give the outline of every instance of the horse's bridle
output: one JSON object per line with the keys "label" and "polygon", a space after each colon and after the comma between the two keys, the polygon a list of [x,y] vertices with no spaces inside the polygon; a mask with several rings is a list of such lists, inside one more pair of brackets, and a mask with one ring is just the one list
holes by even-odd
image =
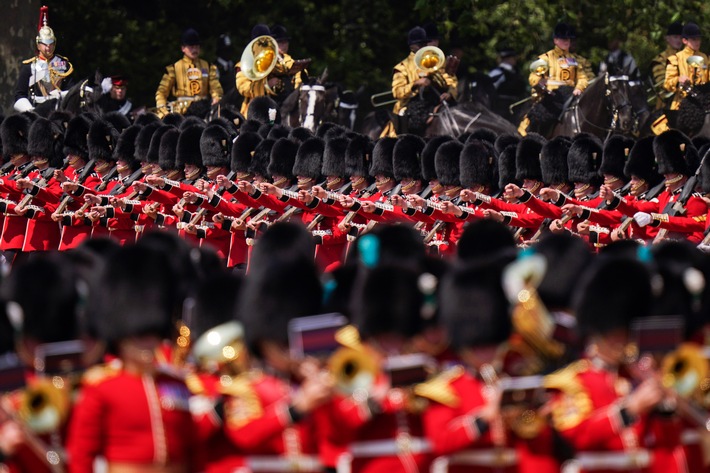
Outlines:
{"label": "horse's bridle", "polygon": [[[612,97],[614,95],[610,87],[611,83],[619,81],[630,83],[628,75],[611,76],[606,72],[604,77],[605,85],[605,96],[607,103],[607,109],[613,118],[609,127],[605,127],[594,124],[585,117],[580,120],[579,111],[579,105],[578,100],[573,104],[577,133],[581,133],[581,124],[582,122],[592,127],[606,132],[610,135],[612,132],[617,131],[618,125],[618,118],[621,111],[628,107],[634,107],[629,98],[628,93],[624,92],[622,103],[616,103]],[[636,121],[638,120],[635,113],[634,114]],[[636,128],[637,122],[634,126]]]}
{"label": "horse's bridle", "polygon": [[325,87],[321,85],[302,85],[300,88],[298,104],[299,103],[298,109],[300,114],[301,95],[300,92],[308,92],[308,98],[306,114],[302,124],[303,127],[315,132],[316,123],[315,122],[315,108],[317,100],[317,94],[320,92],[325,93]]}

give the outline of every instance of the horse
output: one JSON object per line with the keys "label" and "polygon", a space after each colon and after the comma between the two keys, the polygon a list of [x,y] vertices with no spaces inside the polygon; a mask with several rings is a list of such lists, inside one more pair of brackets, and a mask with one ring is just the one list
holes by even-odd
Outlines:
{"label": "horse", "polygon": [[442,135],[448,135],[457,137],[465,133],[469,133],[479,128],[488,128],[499,134],[518,134],[515,126],[504,118],[494,112],[486,105],[486,101],[466,101],[450,104],[446,101],[441,101],[439,93],[433,86],[421,88],[417,96],[408,103],[404,116],[400,117],[395,115],[390,111],[379,110],[366,115],[363,127],[363,133],[374,139],[378,138],[387,123],[388,119],[394,122],[398,133],[412,133],[426,138]]}
{"label": "horse", "polygon": [[101,88],[102,74],[97,70],[93,78],[87,78],[80,81],[71,86],[66,92],[61,93],[59,98],[54,98],[36,105],[34,111],[39,115],[46,118],[55,110],[61,110],[77,115],[83,112],[92,112],[100,115],[101,111],[97,105],[97,101],[101,96],[102,92]]}
{"label": "horse", "polygon": [[357,113],[364,88],[363,86],[357,91],[343,90],[339,84],[326,82],[327,70],[319,77],[308,77],[303,80],[301,86],[287,97],[282,104],[280,110],[283,124],[292,127],[302,126],[314,132],[323,122],[332,122],[350,130],[355,130],[359,122]]}
{"label": "horse", "polygon": [[528,113],[530,123],[526,131],[539,133],[549,138],[561,135],[571,136],[584,132],[594,135],[603,140],[612,133],[617,133],[630,136],[638,132],[642,114],[646,113],[641,109],[636,110],[633,104],[639,101],[632,101],[632,92],[629,77],[625,75],[615,76],[603,72],[592,81],[579,97],[572,96],[572,88],[564,86],[550,92],[542,92],[543,99],[533,106]]}

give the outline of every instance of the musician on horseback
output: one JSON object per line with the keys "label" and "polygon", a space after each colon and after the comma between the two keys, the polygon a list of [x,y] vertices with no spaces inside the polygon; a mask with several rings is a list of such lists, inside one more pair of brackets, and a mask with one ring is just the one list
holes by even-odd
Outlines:
{"label": "musician on horseback", "polygon": [[[271,36],[276,44],[279,52],[273,51],[276,56],[274,65],[269,67],[268,73],[258,70],[245,70],[241,60],[236,67],[236,86],[239,93],[244,98],[241,109],[241,114],[247,117],[249,105],[254,98],[264,96],[273,97],[279,104],[292,92],[300,87],[302,82],[300,73],[310,63],[310,59],[294,60],[288,53],[290,41],[286,28],[280,25],[274,25],[273,30],[264,24],[257,24],[252,28],[251,33],[252,42],[263,36]],[[258,68],[265,66],[256,64],[256,57],[254,67]],[[272,46],[268,45],[263,48],[269,48]],[[246,47],[251,48],[252,43]]]}
{"label": "musician on horseback", "polygon": [[[533,89],[533,99],[542,99],[542,91],[550,92],[564,86],[572,87],[572,94],[577,97],[586,89],[589,79],[582,64],[587,61],[576,54],[570,52],[571,40],[576,37],[574,27],[560,21],[555,27],[553,34],[554,48],[539,56],[538,59],[540,66],[530,72],[529,82]],[[527,115],[520,124],[519,131],[524,135],[530,122]]]}
{"label": "musician on horseback", "polygon": [[[219,81],[216,66],[210,64],[205,60],[200,58],[201,49],[199,33],[191,27],[182,33],[181,40],[181,49],[183,53],[183,58],[173,64],[168,65],[156,92],[156,101],[157,113],[161,118],[171,112],[184,114],[194,102],[211,99],[212,106],[221,100],[223,91]],[[174,102],[167,102],[170,96],[176,97]]]}
{"label": "musician on horseback", "polygon": [[37,54],[31,58],[23,61],[15,89],[15,96],[14,109],[19,112],[34,110],[36,105],[53,99],[57,100],[61,98],[61,92],[66,90],[72,85],[69,80],[65,80],[73,71],[73,66],[66,57],[55,54],[56,42],[56,37],[52,29],[48,26],[47,19],[48,7],[43,6],[40,11],[40,16],[36,40]]}
{"label": "musician on horseback", "polygon": [[[409,56],[394,67],[394,72],[392,82],[392,94],[397,101],[394,106],[393,113],[396,117],[402,115],[411,99],[417,95],[422,88],[435,85],[442,101],[447,100],[451,97],[455,97],[457,82],[456,78],[441,70],[428,74],[419,68],[415,60],[415,53],[431,43],[424,28],[418,26],[411,29],[408,34]],[[383,137],[387,136],[396,137],[398,132],[395,128],[394,123],[389,122],[381,134]]]}
{"label": "musician on horseback", "polygon": [[671,110],[679,110],[681,101],[691,92],[693,87],[707,83],[709,78],[708,73],[708,56],[700,51],[701,43],[701,31],[698,25],[692,22],[688,22],[683,26],[682,37],[683,49],[674,55],[669,56],[666,71],[664,87],[668,92],[676,92],[671,105]]}
{"label": "musician on horseback", "polygon": [[667,44],[666,49],[655,56],[650,65],[650,73],[652,77],[654,88],[657,92],[656,110],[670,107],[670,97],[665,97],[668,93],[664,88],[666,70],[668,58],[674,55],[682,49],[682,32],[683,26],[681,22],[677,21],[669,24],[665,38]]}

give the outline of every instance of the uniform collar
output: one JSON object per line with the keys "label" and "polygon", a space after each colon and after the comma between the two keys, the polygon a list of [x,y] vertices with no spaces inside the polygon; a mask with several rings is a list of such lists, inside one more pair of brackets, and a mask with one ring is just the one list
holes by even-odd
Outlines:
{"label": "uniform collar", "polygon": [[690,46],[686,45],[683,49],[682,51],[688,54],[693,55],[697,54]]}
{"label": "uniform collar", "polygon": [[567,56],[572,55],[568,52],[570,51],[565,51],[560,48],[557,46],[554,47],[554,52],[559,55],[562,56]]}

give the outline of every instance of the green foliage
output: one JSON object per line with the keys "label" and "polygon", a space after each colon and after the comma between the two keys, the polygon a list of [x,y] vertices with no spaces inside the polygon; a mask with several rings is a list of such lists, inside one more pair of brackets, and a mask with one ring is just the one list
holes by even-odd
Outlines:
{"label": "green foliage", "polygon": [[643,72],[653,56],[663,49],[666,26],[672,21],[692,19],[702,26],[710,19],[710,4],[699,0],[617,0],[613,2],[594,2],[574,0],[543,2],[532,0],[411,0],[409,5],[381,0],[342,0],[331,2],[309,0],[275,1],[216,0],[198,1],[176,0],[75,0],[56,7],[50,4],[50,21],[59,37],[58,52],[69,57],[75,67],[77,77],[89,77],[97,69],[105,74],[124,73],[131,78],[129,94],[135,102],[154,106],[154,93],[166,65],[180,58],[179,33],[188,26],[197,28],[203,39],[203,57],[213,61],[216,40],[220,33],[230,33],[234,42],[236,61],[248,42],[251,28],[256,23],[280,23],[286,26],[292,39],[290,53],[295,58],[313,58],[310,74],[319,75],[327,66],[329,79],[354,89],[364,84],[370,94],[390,88],[392,68],[408,54],[406,35],[410,28],[429,19],[436,22],[442,36],[441,47],[446,51],[457,45],[463,49],[467,71],[486,71],[495,65],[496,50],[503,47],[514,47],[525,63],[551,47],[551,33],[556,22],[563,20],[575,25],[578,33],[577,50],[596,66],[606,54],[608,41],[613,38],[624,40],[624,48],[634,55]]}

